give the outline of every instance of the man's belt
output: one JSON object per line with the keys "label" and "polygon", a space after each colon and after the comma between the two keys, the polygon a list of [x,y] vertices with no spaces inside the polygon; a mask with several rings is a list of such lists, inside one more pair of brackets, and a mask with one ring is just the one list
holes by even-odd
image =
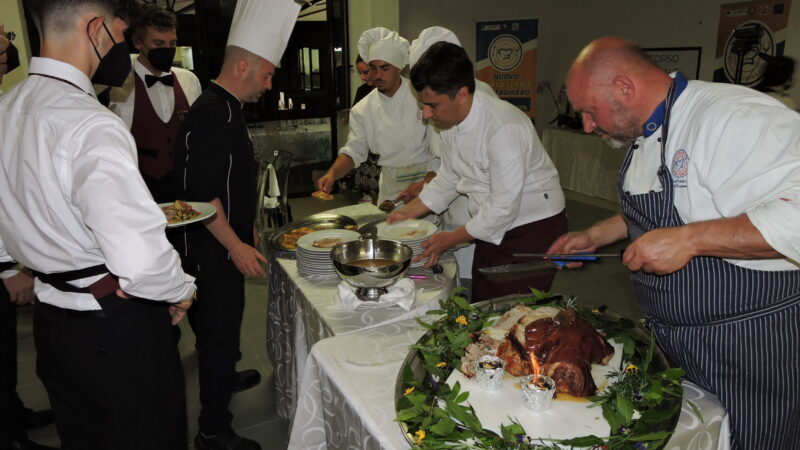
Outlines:
{"label": "man's belt", "polygon": [[[119,287],[118,278],[109,272],[104,263],[99,265],[70,271],[47,274],[33,270],[32,273],[42,282],[50,285],[63,292],[87,293],[93,295],[96,299],[100,299],[116,292]],[[94,276],[104,274],[106,275],[86,288],[80,288],[67,283],[69,282]]]}
{"label": "man's belt", "polygon": [[12,260],[13,261],[1,262],[0,263],[0,272],[3,272],[12,268],[17,265],[17,262]]}

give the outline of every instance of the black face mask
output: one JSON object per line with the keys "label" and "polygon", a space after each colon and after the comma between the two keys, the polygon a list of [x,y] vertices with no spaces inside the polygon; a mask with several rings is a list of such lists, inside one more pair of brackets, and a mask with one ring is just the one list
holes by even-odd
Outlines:
{"label": "black face mask", "polygon": [[10,41],[9,44],[4,52],[0,54],[7,54],[7,60],[4,64],[8,66],[5,72],[6,73],[10,72],[18,67],[20,64],[18,49],[13,45]]}
{"label": "black face mask", "polygon": [[122,86],[131,71],[131,63],[127,44],[124,40],[120,42],[116,42],[104,22],[103,25],[105,29],[114,44],[104,57],[100,56],[99,52],[92,42],[93,47],[100,61],[100,63],[91,81],[96,84],[118,87]]}
{"label": "black face mask", "polygon": [[162,72],[170,72],[176,52],[176,48],[162,47],[157,47],[152,49],[148,49],[146,56],[154,68]]}

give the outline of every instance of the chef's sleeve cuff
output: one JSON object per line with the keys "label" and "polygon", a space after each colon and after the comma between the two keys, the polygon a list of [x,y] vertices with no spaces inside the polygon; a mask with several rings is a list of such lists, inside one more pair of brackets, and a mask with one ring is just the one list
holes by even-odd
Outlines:
{"label": "chef's sleeve cuff", "polygon": [[502,241],[504,234],[498,234],[490,227],[483,226],[477,218],[471,218],[465,225],[466,231],[477,240],[491,243],[498,246]]}
{"label": "chef's sleeve cuff", "polygon": [[797,226],[800,221],[800,206],[793,201],[777,199],[747,210],[747,216],[751,222],[761,234],[769,245],[784,256],[792,260],[796,263],[800,263],[800,230]]}
{"label": "chef's sleeve cuff", "polygon": [[440,214],[449,207],[449,204],[456,198],[443,195],[440,188],[439,183],[437,183],[438,177],[433,179],[430,183],[427,183],[419,194],[419,198],[425,205],[429,209],[436,214]]}

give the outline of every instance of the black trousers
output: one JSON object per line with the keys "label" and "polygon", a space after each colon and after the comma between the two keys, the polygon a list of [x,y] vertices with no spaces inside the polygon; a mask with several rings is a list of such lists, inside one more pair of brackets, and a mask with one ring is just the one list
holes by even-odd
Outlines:
{"label": "black trousers", "polygon": [[185,392],[182,367],[167,307],[165,303],[121,298],[111,295],[98,300],[106,317],[75,317],[66,315],[66,311],[40,302],[35,306],[34,333],[37,355],[37,373],[45,385],[53,410],[63,450],[170,450],[187,448]]}
{"label": "black trousers", "polygon": [[244,277],[228,259],[211,257],[200,260],[184,259],[184,270],[197,277],[198,298],[188,313],[190,324],[196,336],[196,345],[199,361],[199,377],[201,412],[199,419],[199,429],[206,434],[214,434],[230,426],[233,416],[228,407],[231,399],[236,362],[239,358],[240,333],[244,304]]}
{"label": "black trousers", "polygon": [[6,448],[15,440],[25,436],[24,426],[20,422],[20,411],[23,406],[16,390],[17,380],[17,323],[16,306],[10,302],[10,296],[4,284],[0,280],[0,448]]}

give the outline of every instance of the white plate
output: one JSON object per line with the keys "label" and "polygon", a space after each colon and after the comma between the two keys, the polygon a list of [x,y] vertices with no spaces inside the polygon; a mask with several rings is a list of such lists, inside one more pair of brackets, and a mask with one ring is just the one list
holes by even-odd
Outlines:
{"label": "white plate", "polygon": [[420,243],[427,238],[434,234],[438,229],[435,224],[425,220],[420,220],[414,219],[390,224],[383,222],[376,225],[377,232],[377,236],[382,239],[396,240],[406,242]]}
{"label": "white plate", "polygon": [[347,242],[359,239],[361,236],[358,232],[351,230],[335,229],[316,231],[305,235],[298,239],[297,243],[297,247],[306,250],[317,253],[330,253],[331,248],[320,248],[312,246],[314,242],[324,239],[339,239],[343,242]]}
{"label": "white plate", "polygon": [[[199,202],[185,202],[201,214],[191,219],[175,223],[167,223],[166,228],[180,227],[203,220],[216,214],[216,208],[211,203]],[[174,202],[170,202],[166,203],[161,203],[157,205],[161,208],[171,206],[172,206]]]}

